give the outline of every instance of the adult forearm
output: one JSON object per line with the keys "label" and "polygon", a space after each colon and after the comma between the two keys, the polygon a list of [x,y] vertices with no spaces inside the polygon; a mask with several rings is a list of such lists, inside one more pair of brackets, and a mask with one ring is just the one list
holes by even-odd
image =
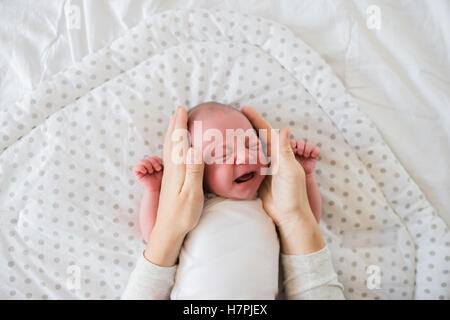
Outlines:
{"label": "adult forearm", "polygon": [[308,200],[309,203],[312,211],[317,221],[319,221],[321,217],[322,213],[322,202],[320,193],[317,182],[316,183],[315,175],[312,173],[306,175],[306,184]]}
{"label": "adult forearm", "polygon": [[144,257],[148,260],[154,264],[165,267],[172,266],[176,264],[186,233],[172,232],[170,226],[166,227],[158,225],[158,221],[154,227],[149,239],[147,246],[144,252]]}
{"label": "adult forearm", "polygon": [[318,251],[325,247],[325,243],[314,216],[310,210],[309,212],[297,213],[297,218],[283,225],[278,226],[281,248],[281,253],[288,255],[298,255],[307,254]]}
{"label": "adult forearm", "polygon": [[151,191],[145,190],[141,200],[140,210],[139,217],[139,223],[142,235],[145,241],[148,242],[151,233],[156,219],[158,207],[160,191]]}

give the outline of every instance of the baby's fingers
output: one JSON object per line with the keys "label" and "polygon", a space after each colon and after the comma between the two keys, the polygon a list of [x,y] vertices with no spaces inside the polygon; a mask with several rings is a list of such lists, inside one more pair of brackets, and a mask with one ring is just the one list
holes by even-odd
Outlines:
{"label": "baby's fingers", "polygon": [[297,151],[297,142],[293,139],[291,139],[290,142],[291,147],[294,153],[295,155]]}
{"label": "baby's fingers", "polygon": [[151,157],[154,158],[162,167],[162,159],[156,156]]}
{"label": "baby's fingers", "polygon": [[153,167],[156,171],[160,171],[162,168],[161,164],[157,161],[157,157],[151,157],[147,158],[151,163]]}
{"label": "baby's fingers", "polygon": [[152,174],[154,170],[153,169],[152,163],[147,159],[141,159],[140,162],[146,169],[149,174]]}
{"label": "baby's fingers", "polygon": [[146,170],[144,166],[140,164],[138,164],[133,167],[133,171],[136,177],[140,179],[143,175],[145,175],[147,171]]}
{"label": "baby's fingers", "polygon": [[309,157],[313,148],[312,142],[308,141],[305,146],[304,153],[303,155],[306,157]]}
{"label": "baby's fingers", "polygon": [[319,158],[318,157],[320,153],[320,147],[316,147],[312,150],[311,155],[311,157],[315,158]]}
{"label": "baby's fingers", "polygon": [[303,155],[305,146],[305,141],[303,140],[298,140],[297,143],[297,154],[301,156]]}

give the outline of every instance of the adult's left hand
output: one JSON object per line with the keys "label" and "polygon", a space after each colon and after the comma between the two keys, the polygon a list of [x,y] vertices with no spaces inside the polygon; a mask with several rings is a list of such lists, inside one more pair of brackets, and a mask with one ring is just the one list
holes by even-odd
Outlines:
{"label": "adult's left hand", "polygon": [[[203,177],[204,165],[201,151],[190,147],[188,143],[187,135],[184,135],[183,130],[187,133],[187,112],[183,107],[178,107],[170,122],[165,138],[163,155],[164,167],[156,222],[150,235],[144,255],[150,262],[162,266],[171,266],[176,263],[182,244],[187,233],[197,225],[203,208],[204,199],[203,186]],[[177,150],[186,151],[181,155],[177,154]],[[180,137],[179,141],[174,140],[175,136]],[[175,158],[180,155],[182,159]]]}

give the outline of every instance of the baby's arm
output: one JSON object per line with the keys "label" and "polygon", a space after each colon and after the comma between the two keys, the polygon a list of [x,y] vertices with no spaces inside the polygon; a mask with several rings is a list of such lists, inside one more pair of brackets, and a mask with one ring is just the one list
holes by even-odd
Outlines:
{"label": "baby's arm", "polygon": [[141,202],[139,216],[139,222],[142,236],[146,244],[155,223],[158,207],[163,168],[162,162],[160,158],[153,156],[140,160],[139,163],[134,168],[135,176],[144,188],[144,191]]}
{"label": "baby's arm", "polygon": [[321,195],[314,174],[314,168],[319,156],[320,151],[320,147],[314,147],[310,141],[306,142],[306,144],[304,140],[291,140],[291,146],[297,160],[302,166],[305,172],[306,178],[306,182],[307,192],[309,204],[316,219],[319,223],[322,214]]}

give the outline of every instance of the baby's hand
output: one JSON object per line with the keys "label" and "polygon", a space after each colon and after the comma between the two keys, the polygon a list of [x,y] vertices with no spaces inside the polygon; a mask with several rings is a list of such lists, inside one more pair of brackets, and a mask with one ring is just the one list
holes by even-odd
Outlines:
{"label": "baby's hand", "polygon": [[139,160],[139,164],[135,165],[133,169],[135,175],[137,179],[146,190],[151,191],[160,191],[161,181],[162,180],[163,168],[162,162],[160,158],[156,156],[152,156],[144,159]]}
{"label": "baby's hand", "polygon": [[306,175],[313,173],[316,162],[318,159],[320,151],[320,147],[314,147],[310,141],[306,142],[306,144],[304,140],[295,140],[291,139],[290,142],[292,149],[297,160],[302,166],[304,170]]}

